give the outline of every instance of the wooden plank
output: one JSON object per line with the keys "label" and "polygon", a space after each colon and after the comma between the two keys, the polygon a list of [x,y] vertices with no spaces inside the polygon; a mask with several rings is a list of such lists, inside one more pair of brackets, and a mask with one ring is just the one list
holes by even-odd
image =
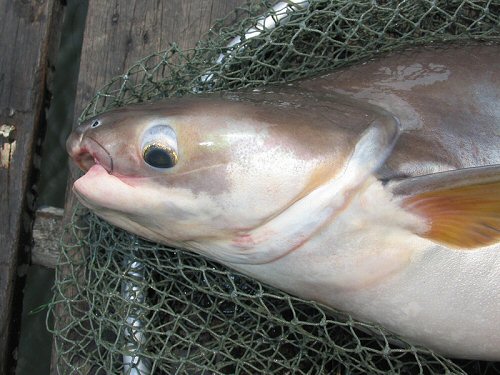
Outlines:
{"label": "wooden plank", "polygon": [[63,232],[62,221],[64,212],[63,209],[52,207],[44,207],[36,211],[33,229],[33,247],[31,253],[31,264],[39,265],[50,268],[55,268],[60,252],[60,240]]}
{"label": "wooden plank", "polygon": [[2,129],[0,136],[1,161],[0,166],[0,353],[0,374],[11,374],[15,363],[13,352],[17,345],[22,299],[21,289],[23,281],[18,276],[18,264],[27,261],[31,239],[31,230],[34,195],[31,190],[33,157],[39,128],[43,116],[46,80],[50,57],[58,45],[61,10],[60,0],[47,0],[32,2],[5,0],[0,0],[0,123]]}
{"label": "wooden plank", "polygon": [[[181,48],[191,48],[207,32],[216,19],[224,17],[237,6],[243,4],[246,0],[192,0],[146,1],[115,0],[107,2],[103,1],[90,2],[89,6],[81,58],[79,79],[75,107],[75,117],[74,126],[76,126],[76,120],[85,106],[97,91],[114,77],[122,73],[137,60],[152,53],[166,48],[175,41]],[[64,223],[69,222],[76,200],[73,194],[68,194],[65,209]],[[65,327],[64,310],[57,311],[56,326]],[[71,165],[70,170],[69,189],[80,173]],[[55,373],[55,366],[57,359],[53,351],[52,372]],[[60,277],[64,277],[69,270],[60,267]],[[66,296],[70,299],[72,290],[65,290]],[[91,371],[82,369],[83,374]],[[74,257],[82,256],[75,252]]]}

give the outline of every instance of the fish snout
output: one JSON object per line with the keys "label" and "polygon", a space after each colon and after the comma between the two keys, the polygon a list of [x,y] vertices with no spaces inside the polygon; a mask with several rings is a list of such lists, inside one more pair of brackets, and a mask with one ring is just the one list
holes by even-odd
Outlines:
{"label": "fish snout", "polygon": [[66,148],[69,155],[74,162],[78,165],[80,169],[86,172],[94,165],[98,164],[102,166],[111,174],[113,171],[113,160],[111,155],[101,143],[87,134],[86,135],[85,129],[76,128],[69,136],[66,143]]}

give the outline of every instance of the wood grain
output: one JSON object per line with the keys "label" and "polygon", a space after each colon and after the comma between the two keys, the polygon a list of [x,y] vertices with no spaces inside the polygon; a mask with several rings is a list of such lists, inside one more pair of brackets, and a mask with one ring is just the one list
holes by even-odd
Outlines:
{"label": "wood grain", "polygon": [[[81,57],[80,70],[75,106],[74,127],[81,112],[97,91],[114,77],[121,74],[138,60],[152,53],[166,49],[174,41],[181,48],[194,47],[197,41],[207,32],[216,19],[224,17],[237,6],[244,4],[246,0],[191,0],[145,1],[116,0],[114,1],[95,1],[89,3],[86,25]],[[70,175],[63,223],[69,222],[76,202],[74,195],[70,192],[72,184],[80,174],[74,166],[70,166]],[[65,327],[64,311],[57,312],[56,326]],[[53,352],[52,372],[56,373],[55,364],[57,360]],[[65,278],[65,269],[60,267],[60,277]],[[81,369],[82,373],[92,373],[92,369]],[[66,289],[67,297],[71,297],[72,291]],[[83,255],[75,252],[76,257]]]}
{"label": "wood grain", "polygon": [[34,194],[31,190],[32,165],[39,127],[42,119],[46,80],[50,57],[58,45],[61,14],[61,3],[56,0],[40,0],[35,2],[0,0],[0,125],[4,130],[0,136],[0,149],[2,150],[0,174],[0,373],[9,374],[13,372],[14,360],[13,352],[17,344],[22,298],[21,286],[23,282],[18,273],[18,265],[27,261],[31,239],[31,217],[33,209]]}
{"label": "wood grain", "polygon": [[192,48],[208,30],[215,20],[225,16],[238,5],[244,4],[245,0],[177,0],[140,2],[142,1],[122,1],[117,0],[108,2],[98,2],[90,4],[82,50],[80,70],[75,110],[76,117],[99,89],[114,77],[121,74],[138,60],[152,53],[168,48],[172,43],[176,43],[180,48]]}
{"label": "wood grain", "polygon": [[31,253],[31,260],[32,264],[39,265],[49,268],[55,268],[60,252],[60,240],[63,232],[62,223],[62,219],[64,213],[62,209],[53,207],[43,207],[36,211],[33,229],[33,247]]}

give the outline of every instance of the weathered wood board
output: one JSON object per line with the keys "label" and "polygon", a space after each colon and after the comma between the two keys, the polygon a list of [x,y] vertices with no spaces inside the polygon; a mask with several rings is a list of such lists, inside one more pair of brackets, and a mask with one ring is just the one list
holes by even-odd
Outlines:
{"label": "weathered wood board", "polygon": [[[207,32],[216,19],[222,18],[239,5],[243,4],[246,0],[194,0],[142,1],[117,0],[110,2],[99,1],[89,3],[87,18],[81,57],[80,70],[75,106],[74,127],[82,110],[97,91],[114,77],[122,73],[137,60],[150,54],[168,48],[174,41],[180,48],[191,48]],[[69,222],[76,202],[74,194],[67,194],[64,223]],[[68,187],[72,186],[73,181],[79,176],[78,170],[71,165]],[[56,325],[64,326],[64,312],[58,315]],[[55,363],[57,359],[53,357],[52,370],[55,374]],[[61,277],[64,277],[64,269],[61,269]],[[66,291],[69,295],[72,291]]]}
{"label": "weathered wood board", "polygon": [[62,225],[63,209],[52,207],[44,207],[36,211],[33,229],[33,247],[31,253],[31,264],[40,265],[49,268],[55,268],[59,255],[60,247],[59,245],[63,230]]}
{"label": "weathered wood board", "polygon": [[46,81],[50,59],[58,45],[61,16],[61,2],[57,0],[23,1],[0,0],[0,202],[0,374],[9,374],[13,372],[14,360],[13,352],[17,343],[22,297],[21,288],[22,280],[18,275],[18,265],[26,260],[30,248],[33,204],[33,194],[30,190],[31,186],[33,158],[37,140],[38,131],[43,117]]}

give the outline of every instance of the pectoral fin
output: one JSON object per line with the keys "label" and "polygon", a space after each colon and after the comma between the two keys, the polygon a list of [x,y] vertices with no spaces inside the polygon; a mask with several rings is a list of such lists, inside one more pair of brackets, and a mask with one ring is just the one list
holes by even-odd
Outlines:
{"label": "pectoral fin", "polygon": [[474,249],[494,244],[500,242],[500,165],[473,168],[441,173],[409,179],[393,186],[393,192],[404,196],[402,203],[403,207],[412,212],[425,218],[428,224],[427,230],[419,235],[453,248],[466,249]]}

